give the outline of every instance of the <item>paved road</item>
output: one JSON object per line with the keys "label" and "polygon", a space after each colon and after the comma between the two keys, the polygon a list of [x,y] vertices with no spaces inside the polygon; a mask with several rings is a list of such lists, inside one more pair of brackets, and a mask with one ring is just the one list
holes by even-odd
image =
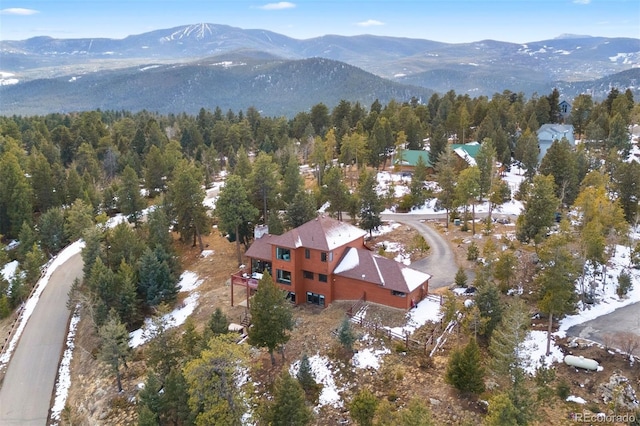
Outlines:
{"label": "paved road", "polygon": [[0,426],[11,425],[46,425],[57,372],[64,344],[71,312],[66,307],[68,292],[75,278],[82,276],[82,255],[76,254],[54,271],[48,284],[42,293],[39,301],[27,323],[7,369],[0,391]]}
{"label": "paved road", "polygon": [[[386,221],[391,220],[409,225],[417,230],[425,239],[431,248],[428,256],[411,264],[411,267],[429,274],[433,277],[429,281],[429,289],[447,287],[453,283],[458,267],[455,256],[448,242],[435,229],[422,219],[422,216],[402,214],[384,214],[380,217]],[[441,215],[428,215],[429,218],[436,218]]]}
{"label": "paved road", "polygon": [[606,335],[610,336],[619,332],[630,332],[640,336],[640,303],[635,303],[618,309],[612,312],[581,324],[575,325],[567,330],[567,336],[581,337],[603,344],[602,336]]}

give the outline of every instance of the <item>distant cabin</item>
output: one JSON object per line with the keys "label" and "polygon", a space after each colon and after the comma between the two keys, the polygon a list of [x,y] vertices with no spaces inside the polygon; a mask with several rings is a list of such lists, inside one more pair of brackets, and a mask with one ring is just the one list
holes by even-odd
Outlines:
{"label": "distant cabin", "polygon": [[559,103],[559,110],[561,118],[565,121],[569,118],[571,111],[571,104],[565,100],[564,100]]}
{"label": "distant cabin", "polygon": [[[421,157],[426,166],[428,174],[434,174],[435,165],[431,163],[429,150],[402,150],[394,161],[394,165],[398,167],[399,171],[405,173],[412,173]],[[481,146],[479,142],[470,142],[465,144],[451,144],[452,151],[456,157],[456,169],[461,170],[467,167],[476,165],[476,158]]]}
{"label": "distant cabin", "polygon": [[563,137],[568,140],[572,147],[575,147],[574,127],[572,125],[554,124],[544,124],[538,129],[537,134],[540,150],[539,157],[539,161],[543,158],[551,144],[556,140],[560,141]]}
{"label": "distant cabin", "polygon": [[434,174],[434,166],[430,160],[430,152],[426,150],[400,150],[394,162],[394,166],[396,166],[400,172],[407,173],[412,173],[421,158],[427,169],[428,174]]}

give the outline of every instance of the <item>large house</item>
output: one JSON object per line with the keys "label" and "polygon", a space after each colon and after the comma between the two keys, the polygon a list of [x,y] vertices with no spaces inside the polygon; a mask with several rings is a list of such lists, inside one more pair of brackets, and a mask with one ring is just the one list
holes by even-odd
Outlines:
{"label": "large house", "polygon": [[544,124],[538,129],[537,134],[540,149],[539,156],[539,161],[543,158],[549,148],[555,140],[561,141],[565,137],[571,145],[575,147],[575,142],[574,129],[572,125],[554,124]]}
{"label": "large house", "polygon": [[265,270],[269,272],[279,287],[287,292],[289,300],[296,304],[308,304],[327,306],[337,300],[363,300],[402,309],[410,309],[427,295],[429,275],[400,263],[374,253],[365,245],[364,239],[366,231],[346,223],[323,215],[281,235],[277,236],[266,234],[255,240],[245,254],[249,261],[246,269],[231,276],[232,287],[236,285],[246,286],[248,292],[256,287]]}

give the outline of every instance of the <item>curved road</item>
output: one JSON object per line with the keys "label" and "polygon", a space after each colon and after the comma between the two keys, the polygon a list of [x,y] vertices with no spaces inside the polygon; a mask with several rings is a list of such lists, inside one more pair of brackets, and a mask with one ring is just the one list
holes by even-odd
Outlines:
{"label": "curved road", "polygon": [[82,259],[79,253],[70,258],[54,271],[22,333],[21,337],[8,365],[4,379],[0,389],[0,425],[46,425],[51,404],[52,395],[71,313],[67,308],[68,293],[75,278],[82,278]]}
{"label": "curved road", "polygon": [[[403,223],[414,228],[423,236],[430,246],[430,255],[413,263],[412,262],[411,267],[429,274],[433,277],[429,281],[429,289],[447,287],[453,283],[458,267],[455,256],[448,242],[432,227],[423,221],[424,215],[397,214],[384,214],[380,217],[386,221],[392,220],[393,221]],[[432,219],[442,216],[443,219],[445,215],[433,214],[427,216]]]}

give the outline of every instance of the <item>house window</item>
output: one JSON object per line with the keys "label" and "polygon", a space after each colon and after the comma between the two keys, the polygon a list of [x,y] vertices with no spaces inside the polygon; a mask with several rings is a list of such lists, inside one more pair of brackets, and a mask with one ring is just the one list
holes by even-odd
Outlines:
{"label": "house window", "polygon": [[309,249],[305,249],[305,259],[310,259],[310,251]]}
{"label": "house window", "polygon": [[310,292],[307,292],[307,303],[308,303],[321,306],[325,306],[325,296],[323,295]]}
{"label": "house window", "polygon": [[295,292],[288,292],[286,298],[286,299],[295,304],[296,299],[295,294]]}
{"label": "house window", "polygon": [[328,276],[325,274],[319,274],[318,278],[320,282],[326,282],[324,283],[328,282]]}
{"label": "house window", "polygon": [[289,261],[290,261],[290,249],[280,247],[276,247],[276,258],[280,260]]}
{"label": "house window", "polygon": [[391,289],[391,294],[394,296],[402,297],[406,297],[406,293],[398,291],[392,290]]}
{"label": "house window", "polygon": [[291,272],[285,270],[277,269],[276,275],[278,284],[279,283],[290,285],[291,283]]}
{"label": "house window", "polygon": [[321,252],[321,261],[323,262],[327,262],[328,253],[326,252]]}
{"label": "house window", "polygon": [[314,278],[314,273],[312,272],[303,270],[303,276],[306,280],[307,279],[313,280]]}

